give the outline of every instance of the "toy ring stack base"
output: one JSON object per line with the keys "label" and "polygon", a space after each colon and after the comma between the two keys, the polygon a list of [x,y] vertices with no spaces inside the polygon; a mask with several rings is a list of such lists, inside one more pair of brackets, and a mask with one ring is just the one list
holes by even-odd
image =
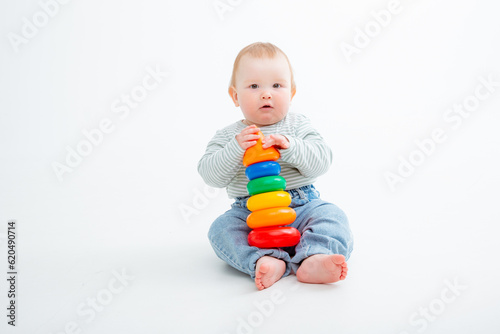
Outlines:
{"label": "toy ring stack base", "polygon": [[250,246],[254,246],[260,248],[279,248],[295,246],[299,243],[301,235],[297,229],[287,226],[295,221],[296,211],[289,207],[292,201],[289,193],[284,191],[286,187],[286,181],[283,177],[279,176],[281,169],[280,165],[275,161],[279,159],[280,155],[278,151],[273,147],[263,149],[262,144],[263,134],[258,132],[260,137],[255,145],[249,148],[245,153],[243,160],[244,167],[247,167],[245,174],[250,181],[247,185],[248,192],[251,196],[247,202],[247,208],[252,212],[247,218],[247,225],[253,229],[248,236],[248,242]]}
{"label": "toy ring stack base", "polygon": [[265,227],[252,230],[249,234],[248,241],[250,246],[254,246],[260,248],[278,248],[289,247],[294,246],[298,244],[301,236],[299,231],[292,227]]}

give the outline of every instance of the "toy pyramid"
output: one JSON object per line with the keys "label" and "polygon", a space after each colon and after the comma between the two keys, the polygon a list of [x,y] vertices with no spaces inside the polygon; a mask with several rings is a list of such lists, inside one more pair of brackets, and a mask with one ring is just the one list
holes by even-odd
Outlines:
{"label": "toy pyramid", "polygon": [[247,186],[247,190],[251,196],[247,202],[247,207],[252,213],[248,216],[246,221],[248,226],[253,229],[249,234],[248,239],[249,245],[261,248],[279,248],[293,246],[299,243],[300,239],[300,233],[297,229],[287,226],[283,226],[293,223],[296,217],[295,210],[289,207],[291,203],[291,197],[289,193],[285,191],[286,185],[286,181],[283,177],[279,176],[281,169],[280,165],[276,161],[280,156],[279,151],[273,147],[262,149],[262,143],[263,135],[259,130],[258,134],[260,137],[255,145],[247,149],[243,158],[243,164],[246,168],[245,174],[250,181]]}

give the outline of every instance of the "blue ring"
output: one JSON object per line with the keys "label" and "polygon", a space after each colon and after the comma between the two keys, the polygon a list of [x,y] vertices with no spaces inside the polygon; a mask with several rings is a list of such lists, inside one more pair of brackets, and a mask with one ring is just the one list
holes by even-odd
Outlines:
{"label": "blue ring", "polygon": [[246,168],[245,173],[248,179],[251,180],[262,177],[269,176],[276,176],[280,174],[281,170],[280,164],[274,161],[263,161],[265,162],[256,163],[251,165]]}

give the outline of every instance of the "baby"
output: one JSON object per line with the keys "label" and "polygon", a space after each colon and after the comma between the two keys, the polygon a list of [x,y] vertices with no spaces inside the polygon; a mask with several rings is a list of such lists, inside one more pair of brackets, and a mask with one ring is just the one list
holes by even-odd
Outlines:
{"label": "baby", "polygon": [[[259,290],[268,288],[281,278],[294,272],[301,283],[331,283],[345,279],[347,272],[346,262],[352,251],[353,241],[347,218],[343,211],[335,205],[322,200],[312,182],[327,171],[332,161],[332,152],[321,136],[312,126],[308,118],[301,114],[288,112],[291,102],[296,90],[291,66],[286,54],[271,43],[254,43],[242,49],[235,60],[229,89],[229,93],[236,107],[240,107],[245,118],[217,131],[208,144],[205,153],[198,163],[198,172],[209,186],[221,188],[226,187],[228,196],[235,200],[230,209],[215,220],[209,230],[208,237],[217,256],[233,267],[251,276]],[[248,182],[242,161],[245,150],[256,144],[259,130],[264,134],[263,148],[274,146],[280,153],[281,176],[286,180],[286,191],[290,193],[292,200],[290,207],[296,211],[296,220],[290,225],[301,231],[300,243],[293,247],[262,249],[249,245],[247,239],[250,230],[245,221],[250,212],[246,206],[249,195],[246,186]]]}

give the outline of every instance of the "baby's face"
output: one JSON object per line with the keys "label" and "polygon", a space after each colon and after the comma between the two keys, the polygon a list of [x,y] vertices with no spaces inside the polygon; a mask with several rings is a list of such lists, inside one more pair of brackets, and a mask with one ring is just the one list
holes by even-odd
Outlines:
{"label": "baby's face", "polygon": [[248,123],[257,125],[258,127],[273,124],[278,122],[284,118],[288,112],[291,101],[295,92],[291,92],[291,74],[288,63],[283,55],[278,54],[273,58],[254,58],[247,55],[242,57],[236,75],[236,87],[230,88],[230,94],[236,106],[240,107]]}

